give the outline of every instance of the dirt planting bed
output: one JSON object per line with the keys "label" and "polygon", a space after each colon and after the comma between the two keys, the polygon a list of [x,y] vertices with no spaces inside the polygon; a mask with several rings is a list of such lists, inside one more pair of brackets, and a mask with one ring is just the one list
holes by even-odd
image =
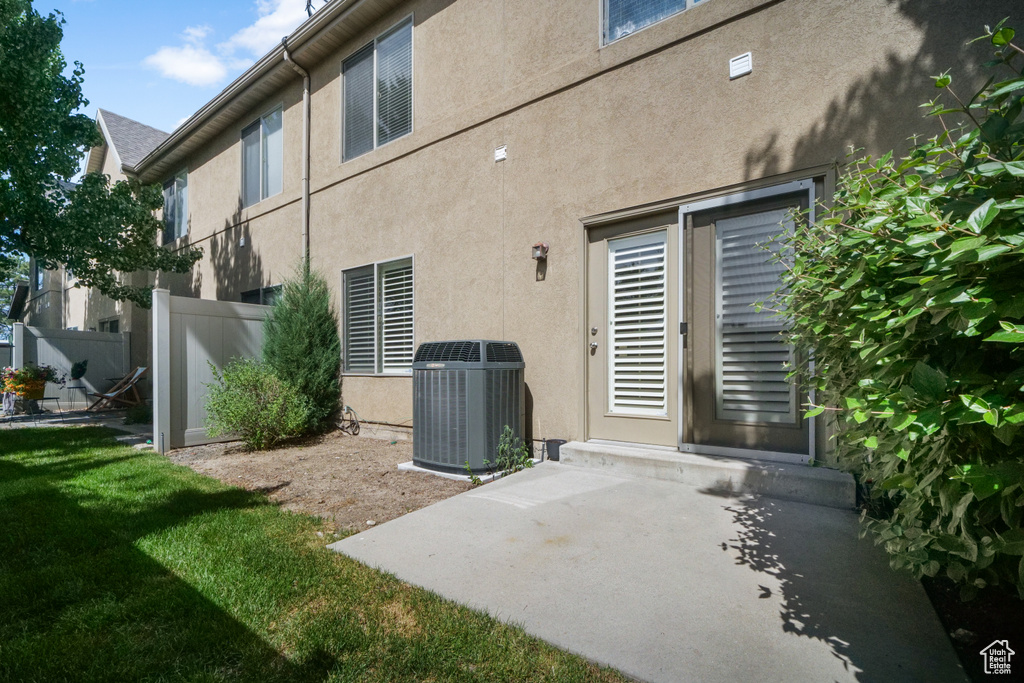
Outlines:
{"label": "dirt planting bed", "polygon": [[276,502],[286,509],[320,516],[334,525],[336,531],[360,531],[468,490],[470,484],[425,474],[398,471],[397,464],[412,460],[412,443],[408,441],[395,442],[367,437],[355,437],[337,432],[266,452],[250,453],[244,451],[239,443],[215,444],[178,449],[168,454],[172,461],[230,484],[252,490],[264,491]]}

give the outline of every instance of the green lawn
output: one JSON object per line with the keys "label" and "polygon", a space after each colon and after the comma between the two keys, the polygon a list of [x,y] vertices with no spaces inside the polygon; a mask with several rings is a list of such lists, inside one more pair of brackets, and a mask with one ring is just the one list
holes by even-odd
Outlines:
{"label": "green lawn", "polygon": [[618,681],[622,678],[527,636],[522,631],[446,601],[325,549],[318,519],[280,510],[263,496],[230,487],[170,463],[166,458],[116,445],[108,431],[99,428],[6,430],[0,433],[0,681],[176,680],[329,681],[399,681],[499,680]]}

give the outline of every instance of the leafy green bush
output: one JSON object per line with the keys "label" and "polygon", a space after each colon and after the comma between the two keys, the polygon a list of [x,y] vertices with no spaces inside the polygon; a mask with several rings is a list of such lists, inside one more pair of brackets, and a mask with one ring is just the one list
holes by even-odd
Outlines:
{"label": "leafy green bush", "polygon": [[[1014,32],[1000,24],[986,36],[997,49],[992,66],[1006,74],[1006,80],[995,79],[966,103],[955,94],[948,73],[935,81],[957,105],[945,109],[937,100],[928,104],[945,132],[914,147],[905,158],[860,159],[841,178],[832,207],[818,223],[785,239],[795,258],[781,294],[792,321],[791,342],[815,352],[814,385],[822,404],[837,410],[839,463],[856,474],[868,493],[867,526],[892,556],[892,566],[932,577],[941,571],[961,585],[965,599],[987,584],[1013,583],[1024,597],[1024,489],[1024,347],[1024,140],[1022,51],[1012,43]],[[807,416],[826,410],[816,405]]]}
{"label": "leafy green bush", "polygon": [[211,363],[215,383],[208,384],[207,413],[207,430],[210,436],[237,434],[249,450],[262,450],[271,447],[283,439],[301,434],[308,423],[308,403],[295,388],[278,377],[269,366],[255,359],[239,359],[228,364],[220,374]]}
{"label": "leafy green bush", "polygon": [[338,316],[331,302],[330,290],[323,275],[301,266],[295,276],[284,283],[282,294],[275,303],[272,316],[268,317],[264,327],[263,358],[279,377],[287,381],[305,398],[309,409],[306,429],[313,431],[321,430],[330,425],[338,410],[340,397],[341,345],[338,330]]}
{"label": "leafy green bush", "polygon": [[[501,472],[503,476],[515,473],[527,468],[532,468],[533,464],[528,447],[514,432],[510,426],[505,425],[502,432],[497,449],[497,457],[493,465],[496,470]],[[484,460],[485,464],[491,464]]]}

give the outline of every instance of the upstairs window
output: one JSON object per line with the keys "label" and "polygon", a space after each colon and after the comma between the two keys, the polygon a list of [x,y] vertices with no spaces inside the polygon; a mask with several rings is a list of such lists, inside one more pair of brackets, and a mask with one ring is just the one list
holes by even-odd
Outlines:
{"label": "upstairs window", "polygon": [[403,259],[344,271],[344,367],[346,372],[361,373],[410,373],[414,352],[413,264],[411,259]]}
{"label": "upstairs window", "polygon": [[283,155],[282,109],[279,107],[263,116],[242,130],[242,207],[247,207],[282,191]]}
{"label": "upstairs window", "polygon": [[604,29],[603,42],[607,44],[692,7],[707,0],[605,0],[604,13]]}
{"label": "upstairs window", "polygon": [[347,161],[410,133],[412,129],[412,19],[410,18],[385,33],[344,61],[342,67],[343,93],[343,160]]}
{"label": "upstairs window", "polygon": [[188,199],[187,172],[183,171],[165,183],[163,188],[164,206],[163,212],[164,222],[164,236],[163,240],[164,245],[188,234]]}

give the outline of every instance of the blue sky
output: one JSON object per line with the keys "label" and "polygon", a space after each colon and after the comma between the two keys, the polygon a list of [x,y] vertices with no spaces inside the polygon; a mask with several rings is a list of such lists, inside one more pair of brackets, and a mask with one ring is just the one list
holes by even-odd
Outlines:
{"label": "blue sky", "polygon": [[[77,59],[85,66],[84,94],[90,103],[84,113],[93,116],[100,107],[170,132],[305,20],[305,0],[176,0],[169,2],[114,0],[34,0],[33,5],[42,15],[58,9],[66,19],[62,49],[69,64]],[[324,0],[315,0],[314,7],[320,9]]]}

